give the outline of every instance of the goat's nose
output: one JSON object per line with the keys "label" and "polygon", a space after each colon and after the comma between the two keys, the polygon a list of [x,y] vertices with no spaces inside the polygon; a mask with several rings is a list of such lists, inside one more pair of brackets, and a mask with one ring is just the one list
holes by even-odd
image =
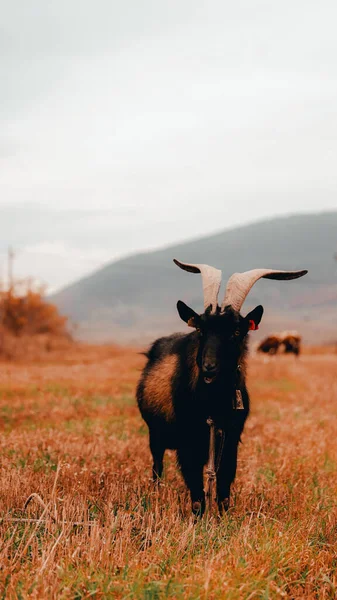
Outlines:
{"label": "goat's nose", "polygon": [[205,362],[203,366],[205,372],[210,373],[216,371],[216,363],[212,362]]}

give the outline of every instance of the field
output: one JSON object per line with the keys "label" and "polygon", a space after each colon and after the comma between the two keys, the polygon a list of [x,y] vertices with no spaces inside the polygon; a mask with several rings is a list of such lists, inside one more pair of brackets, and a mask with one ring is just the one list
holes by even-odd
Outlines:
{"label": "field", "polygon": [[203,599],[336,598],[337,588],[337,353],[307,353],[297,360],[291,356],[268,360],[254,356],[249,363],[249,387],[252,399],[252,413],[247,423],[239,456],[239,465],[230,512],[219,521],[216,516],[194,523],[190,515],[187,493],[176,467],[173,453],[167,453],[164,483],[157,490],[150,481],[151,464],[146,428],[138,413],[134,398],[135,386],[145,358],[134,350],[76,345],[63,352],[51,352],[43,361],[0,362],[1,481],[0,489],[0,598],[72,599],[97,598],[160,600],[165,598],[182,599]]}

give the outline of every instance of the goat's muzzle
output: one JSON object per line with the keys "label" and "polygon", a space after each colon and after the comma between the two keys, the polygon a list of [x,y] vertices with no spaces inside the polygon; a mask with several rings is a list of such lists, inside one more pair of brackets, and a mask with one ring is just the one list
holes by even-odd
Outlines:
{"label": "goat's muzzle", "polygon": [[209,364],[203,366],[203,373],[204,383],[209,384],[213,382],[217,376],[218,370],[216,365],[209,365]]}

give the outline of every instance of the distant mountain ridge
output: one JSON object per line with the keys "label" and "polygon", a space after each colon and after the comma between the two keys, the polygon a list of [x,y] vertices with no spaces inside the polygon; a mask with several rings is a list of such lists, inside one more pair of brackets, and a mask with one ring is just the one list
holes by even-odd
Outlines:
{"label": "distant mountain ridge", "polygon": [[271,329],[298,327],[308,342],[337,339],[337,266],[334,255],[337,250],[337,211],[314,214],[294,215],[266,220],[228,230],[201,238],[150,252],[137,254],[112,263],[60,291],[52,296],[53,302],[78,325],[78,335],[82,338],[100,341],[142,342],[169,331],[184,330],[185,326],[179,319],[176,310],[176,300],[182,299],[198,311],[202,310],[202,294],[201,277],[180,271],[173,263],[173,257],[186,262],[207,263],[222,269],[224,282],[219,296],[221,300],[226,281],[233,272],[262,267],[282,269],[309,269],[309,274],[299,280],[288,282],[261,280],[252,289],[243,308],[243,314],[256,304],[263,303],[266,313],[261,326],[261,335]]}

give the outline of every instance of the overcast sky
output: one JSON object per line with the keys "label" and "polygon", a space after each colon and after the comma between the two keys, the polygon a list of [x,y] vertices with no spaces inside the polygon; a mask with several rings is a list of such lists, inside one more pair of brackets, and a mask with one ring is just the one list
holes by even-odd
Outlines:
{"label": "overcast sky", "polygon": [[8,243],[17,248],[16,274],[32,275],[45,281],[53,290],[112,259],[140,249],[155,247],[272,215],[337,208],[337,38],[336,34],[337,8],[336,0],[235,0],[53,0],[0,0],[1,109],[0,114],[0,268]]}

